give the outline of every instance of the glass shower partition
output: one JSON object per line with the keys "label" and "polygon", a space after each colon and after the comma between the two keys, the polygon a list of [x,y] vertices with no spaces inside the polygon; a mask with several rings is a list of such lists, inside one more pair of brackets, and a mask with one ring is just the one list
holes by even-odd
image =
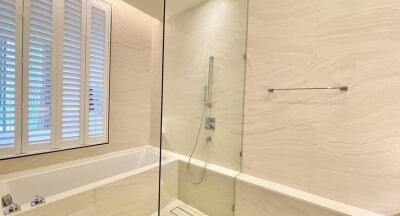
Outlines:
{"label": "glass shower partition", "polygon": [[232,216],[234,211],[235,179],[241,168],[245,66],[246,62],[247,0],[193,0],[189,1],[173,0],[165,0],[165,19],[163,84],[162,155],[175,159],[163,164],[161,172],[160,215],[189,215]]}

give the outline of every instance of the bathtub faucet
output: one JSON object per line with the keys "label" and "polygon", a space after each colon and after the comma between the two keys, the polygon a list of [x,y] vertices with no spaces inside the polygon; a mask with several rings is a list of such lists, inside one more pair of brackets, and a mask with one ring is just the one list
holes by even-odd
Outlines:
{"label": "bathtub faucet", "polygon": [[45,198],[44,196],[36,195],[35,196],[32,202],[31,201],[31,206],[34,207],[42,204],[45,203]]}
{"label": "bathtub faucet", "polygon": [[8,215],[18,211],[20,210],[19,206],[15,203],[14,202],[12,197],[9,193],[1,198],[2,202],[3,210],[4,215]]}

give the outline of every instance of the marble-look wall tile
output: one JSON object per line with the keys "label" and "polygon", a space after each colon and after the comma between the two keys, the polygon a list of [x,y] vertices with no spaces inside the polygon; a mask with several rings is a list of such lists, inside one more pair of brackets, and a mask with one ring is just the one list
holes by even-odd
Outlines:
{"label": "marble-look wall tile", "polygon": [[95,207],[93,206],[88,208],[87,208],[77,212],[70,215],[68,216],[95,216]]}
{"label": "marble-look wall tile", "polygon": [[[400,95],[400,73],[399,49],[400,27],[400,2],[393,0],[329,0],[325,1],[311,0],[250,0],[249,5],[248,59],[246,83],[243,172],[293,187],[362,208],[381,213],[391,214],[400,213],[400,201],[396,198],[400,191],[400,145]],[[333,85],[348,85],[351,89],[346,93],[329,91],[278,92],[271,94],[267,93],[267,87],[324,87]]]}
{"label": "marble-look wall tile", "polygon": [[344,216],[344,214],[338,213],[325,208],[321,207],[295,199],[283,194],[281,194],[258,187],[239,180],[237,180],[236,187],[236,207],[235,216],[280,216],[284,215],[285,216]]}
{"label": "marble-look wall tile", "polygon": [[203,182],[200,184],[196,184],[201,180],[202,167],[192,165],[190,171],[190,176],[187,172],[187,163],[180,161],[179,167],[178,199],[204,213],[211,216],[233,216],[234,193],[235,183],[235,178],[231,177],[209,170],[207,170]]}
{"label": "marble-look wall tile", "polygon": [[175,161],[170,163],[169,163],[162,166],[162,170],[161,189],[161,207],[164,207],[168,205],[176,200],[178,196],[178,192],[179,172],[179,161]]}
{"label": "marble-look wall tile", "polygon": [[157,211],[158,189],[158,167],[144,172],[121,180],[98,188],[96,188],[96,216],[121,216],[144,215],[142,216],[150,215]]}
{"label": "marble-look wall tile", "polygon": [[152,31],[153,25],[158,23],[153,18],[134,8],[121,0],[108,0],[112,5],[112,25],[110,85],[110,144],[82,149],[66,151],[35,156],[0,161],[0,174],[4,174],[17,171],[49,165],[102,154],[129,148],[145,145],[149,144],[150,118],[150,109],[152,80],[151,65],[152,37]]}
{"label": "marble-look wall tile", "polygon": [[166,26],[165,60],[164,81],[163,146],[168,150],[182,154],[189,155],[194,145],[200,123],[202,119],[204,88],[207,84],[209,56],[214,56],[214,73],[213,104],[211,110],[207,109],[206,114],[216,118],[216,127],[215,131],[202,130],[200,135],[198,148],[194,155],[198,159],[203,159],[203,147],[207,136],[213,136],[213,141],[209,153],[209,162],[239,171],[241,162],[240,154],[241,148],[243,104],[245,64],[244,57],[246,44],[247,10],[247,0],[216,0],[214,1],[206,1],[167,19]]}
{"label": "marble-look wall tile", "polygon": [[128,143],[133,147],[149,145],[151,95],[152,79],[151,67],[152,37],[152,29],[157,21],[121,0],[113,1],[112,50],[111,60],[110,83],[111,88],[110,95],[110,142],[116,145],[120,143]]}
{"label": "marble-look wall tile", "polygon": [[162,62],[163,30],[163,24],[164,23],[160,22],[153,25],[153,29],[152,34],[153,34],[152,45],[152,57],[151,66],[152,76],[151,109],[150,132],[150,145],[157,147],[160,147],[160,139],[161,117],[161,94],[162,88],[161,90],[162,84]]}
{"label": "marble-look wall tile", "polygon": [[[95,190],[90,191],[86,192],[64,199],[56,202],[43,205],[24,213],[18,215],[23,216],[82,216],[80,215],[89,216],[94,216],[94,214],[89,214],[91,213],[90,208],[95,205]],[[87,210],[84,212],[81,210]]]}

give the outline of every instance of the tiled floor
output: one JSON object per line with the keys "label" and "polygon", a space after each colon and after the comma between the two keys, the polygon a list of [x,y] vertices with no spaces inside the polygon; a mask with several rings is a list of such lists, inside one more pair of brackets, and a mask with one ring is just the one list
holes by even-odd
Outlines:
{"label": "tiled floor", "polygon": [[[186,204],[179,200],[176,200],[167,206],[162,209],[161,210],[161,216],[207,216],[207,215],[201,212]],[[157,213],[156,213],[151,216],[157,216]]]}

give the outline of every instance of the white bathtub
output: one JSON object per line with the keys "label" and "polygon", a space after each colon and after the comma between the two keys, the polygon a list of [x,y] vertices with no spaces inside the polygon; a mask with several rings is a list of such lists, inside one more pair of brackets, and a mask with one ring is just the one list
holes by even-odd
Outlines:
{"label": "white bathtub", "polygon": [[[159,163],[159,153],[145,147],[118,152],[83,160],[80,160],[34,170],[30,170],[11,174],[0,177],[0,195],[2,196],[8,193],[12,195],[14,202],[21,206],[21,212],[27,211],[31,209],[30,203],[37,194],[45,197],[47,203],[56,201],[114,182],[158,167]],[[164,157],[162,161],[166,161],[170,158]]]}

